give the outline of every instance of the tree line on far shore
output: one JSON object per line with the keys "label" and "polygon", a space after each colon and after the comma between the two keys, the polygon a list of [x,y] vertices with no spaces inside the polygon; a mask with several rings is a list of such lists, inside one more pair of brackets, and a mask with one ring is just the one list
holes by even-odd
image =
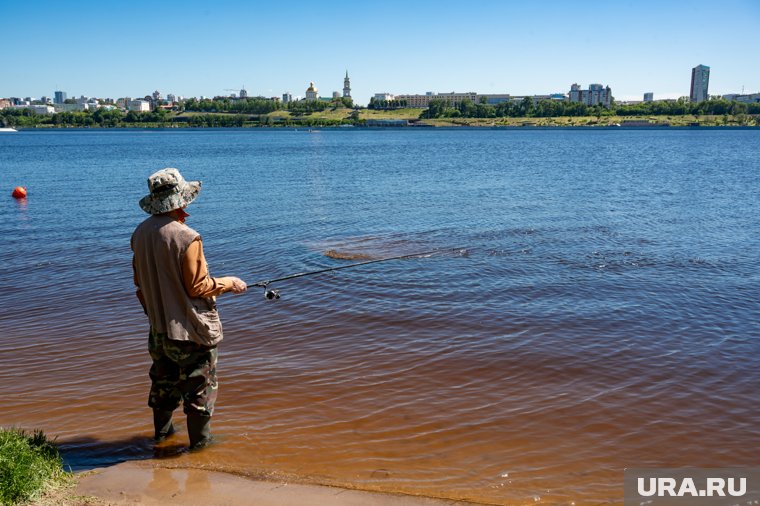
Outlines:
{"label": "tree line on far shore", "polygon": [[[353,106],[351,99],[342,97],[331,101],[296,101],[285,104],[262,98],[237,99],[218,98],[211,100],[188,99],[178,110],[172,111],[161,108],[148,112],[140,112],[101,108],[93,111],[63,112],[50,115],[38,114],[30,109],[7,108],[0,110],[0,127],[155,127],[178,126],[205,127],[290,126],[326,126],[344,123],[361,124],[359,113],[356,109],[345,120],[310,117],[315,112]],[[497,104],[475,103],[467,99],[453,104],[443,99],[432,99],[428,108],[420,111],[419,119],[449,118],[551,117],[616,116],[675,116],[692,115],[733,116],[739,118],[760,114],[760,103],[748,104],[722,99],[713,99],[693,104],[685,100],[648,102],[630,105],[613,105],[609,109],[600,105],[590,106],[575,102],[544,100],[534,103],[530,97],[517,102],[506,102]],[[392,109],[405,106],[402,102],[372,101],[374,109]],[[280,117],[269,114],[281,110],[289,111],[290,116]]]}
{"label": "tree line on far shore", "polygon": [[13,127],[35,127],[40,126],[65,127],[120,127],[165,126],[169,125],[201,127],[236,127],[260,125],[265,126],[275,124],[275,120],[267,114],[281,110],[288,111],[296,120],[283,119],[278,121],[284,125],[304,123],[322,125],[339,124],[340,121],[318,118],[302,122],[298,118],[329,109],[353,108],[353,102],[351,98],[340,97],[328,102],[323,100],[295,101],[284,104],[277,101],[261,98],[234,99],[222,97],[217,98],[200,100],[193,98],[186,100],[174,110],[159,108],[149,112],[123,111],[116,109],[101,108],[94,110],[55,113],[51,115],[35,113],[31,108],[8,108],[0,110],[0,126]]}
{"label": "tree line on far shore", "polygon": [[722,99],[712,99],[697,103],[691,103],[686,100],[646,102],[629,105],[617,105],[613,103],[609,108],[599,105],[589,106],[582,103],[553,100],[542,100],[536,103],[528,96],[518,102],[503,102],[498,104],[474,103],[468,99],[453,104],[443,98],[430,100],[429,107],[422,112],[419,118],[458,118],[540,117],[621,116],[659,116],[760,114],[760,103],[749,104]]}

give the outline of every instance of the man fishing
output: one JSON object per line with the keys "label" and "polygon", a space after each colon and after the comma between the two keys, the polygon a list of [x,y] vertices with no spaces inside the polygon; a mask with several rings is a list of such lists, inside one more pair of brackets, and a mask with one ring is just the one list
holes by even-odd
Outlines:
{"label": "man fishing", "polygon": [[199,234],[184,223],[189,214],[184,209],[200,194],[201,181],[186,181],[176,168],[165,168],[148,177],[149,194],[140,200],[139,205],[150,216],[135,229],[131,242],[136,293],[150,322],[148,349],[152,360],[150,371],[151,385],[148,404],[152,408],[156,441],[161,442],[176,431],[172,423],[172,413],[182,403],[186,416],[191,451],[203,448],[211,444],[210,423],[217,394],[216,364],[218,343],[223,339],[222,327],[215,303],[216,296],[226,292],[243,293],[247,288],[246,283],[236,277],[210,277]]}

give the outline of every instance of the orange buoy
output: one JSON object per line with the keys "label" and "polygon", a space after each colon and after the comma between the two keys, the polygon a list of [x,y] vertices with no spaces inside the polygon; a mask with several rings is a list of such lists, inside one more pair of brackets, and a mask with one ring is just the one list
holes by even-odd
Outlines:
{"label": "orange buoy", "polygon": [[25,187],[20,186],[13,189],[12,193],[12,197],[18,199],[23,199],[27,197],[27,191]]}

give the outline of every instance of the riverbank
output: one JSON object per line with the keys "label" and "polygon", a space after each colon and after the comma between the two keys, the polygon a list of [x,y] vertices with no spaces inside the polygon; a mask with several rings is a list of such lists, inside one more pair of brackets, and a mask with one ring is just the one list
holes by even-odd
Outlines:
{"label": "riverbank", "polygon": [[84,473],[79,477],[77,487],[57,490],[35,502],[30,506],[50,506],[54,505],[77,506],[96,506],[134,504],[151,505],[191,505],[207,506],[211,505],[242,506],[253,504],[260,506],[290,506],[307,504],[311,506],[415,506],[472,505],[472,503],[406,495],[399,495],[278,481],[253,480],[230,474],[200,469],[189,469],[156,467],[144,462],[128,462]]}
{"label": "riverbank", "polygon": [[[379,126],[384,122],[393,123],[407,121],[410,125],[440,127],[597,127],[601,126],[618,127],[660,127],[664,126],[687,127],[760,126],[760,117],[753,115],[663,115],[641,116],[586,116],[528,117],[468,118],[449,118],[419,119],[422,109],[408,108],[388,111],[367,109],[359,111],[358,124],[372,124]],[[334,111],[328,110],[314,113],[304,118],[312,118],[315,122],[324,121],[347,121],[352,111],[339,109]],[[274,118],[281,118],[284,122],[289,116],[286,110],[269,114]]]}
{"label": "riverbank", "polygon": [[36,128],[44,129],[55,128],[258,128],[385,127],[471,127],[475,128],[518,127],[560,128],[619,127],[643,128],[652,127],[760,127],[760,114],[682,115],[651,115],[641,116],[625,115],[573,116],[540,117],[536,116],[476,118],[457,117],[419,118],[424,109],[410,108],[391,110],[328,108],[323,111],[307,112],[295,112],[280,110],[265,114],[239,114],[223,112],[164,112],[158,117],[147,115],[139,116],[139,120],[131,120],[127,117],[115,122],[98,122],[88,115],[72,116],[71,121],[62,121],[40,118],[12,125],[19,129]]}

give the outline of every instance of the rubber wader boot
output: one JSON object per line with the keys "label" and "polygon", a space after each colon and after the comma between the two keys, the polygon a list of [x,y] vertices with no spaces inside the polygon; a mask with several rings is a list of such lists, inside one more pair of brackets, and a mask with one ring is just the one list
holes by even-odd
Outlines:
{"label": "rubber wader boot", "polygon": [[211,416],[209,415],[198,413],[187,414],[187,421],[188,433],[190,441],[190,450],[199,450],[211,444],[212,440],[210,429]]}
{"label": "rubber wader boot", "polygon": [[172,411],[169,411],[157,409],[153,409],[153,416],[155,432],[154,439],[157,442],[163,442],[169,436],[175,433],[175,429],[172,423]]}

